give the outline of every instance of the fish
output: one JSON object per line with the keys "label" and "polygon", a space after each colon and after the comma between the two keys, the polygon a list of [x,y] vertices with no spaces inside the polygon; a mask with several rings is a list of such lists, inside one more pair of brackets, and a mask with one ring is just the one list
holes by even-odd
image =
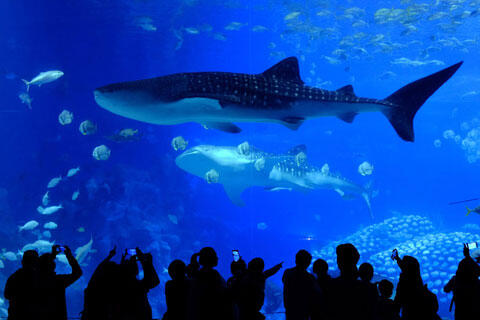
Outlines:
{"label": "fish", "polygon": [[27,105],[29,109],[32,109],[32,104],[33,98],[31,98],[27,92],[22,92],[24,93],[20,93],[18,96],[22,103]]}
{"label": "fish", "polygon": [[52,206],[44,208],[42,206],[38,206],[37,209],[37,211],[41,214],[45,215],[49,215],[54,213],[61,209],[63,209],[63,207],[60,203],[60,205],[54,206]]}
{"label": "fish", "polygon": [[50,70],[52,71],[41,72],[35,77],[31,80],[30,81],[23,79],[21,80],[25,83],[27,92],[29,92],[29,89],[31,85],[38,85],[39,87],[43,84],[52,82],[58,79],[64,75],[63,71],[57,70]]}
{"label": "fish", "polygon": [[60,176],[58,177],[52,178],[49,182],[47,186],[48,189],[53,188],[58,185],[58,184],[62,179],[62,177]]}
{"label": "fish", "polygon": [[29,244],[28,244],[23,247],[21,251],[22,253],[28,250],[37,250],[39,254],[50,252],[51,252],[52,248],[56,241],[50,242],[46,240],[38,240],[34,242]]}
{"label": "fish", "polygon": [[[370,201],[368,191],[352,182],[309,164],[306,159],[299,164],[297,155],[301,153],[307,154],[305,145],[295,146],[286,153],[278,154],[268,153],[250,145],[248,153],[240,153],[238,147],[231,146],[199,145],[186,150],[175,159],[176,166],[189,173],[206,180],[205,174],[212,170],[218,171],[217,183],[222,184],[225,191],[230,200],[237,206],[244,206],[245,204],[241,197],[244,190],[250,187],[263,187],[266,191],[293,190],[305,192],[322,189],[331,189],[342,195],[345,200],[351,195],[359,195],[363,197],[371,213]],[[262,158],[263,166],[259,171],[256,162]]]}
{"label": "fish", "polygon": [[17,261],[17,256],[14,252],[10,251],[3,253],[3,257],[9,261]]}
{"label": "fish", "polygon": [[473,209],[468,208],[470,207],[466,207],[467,211],[466,217],[467,216],[471,213],[473,212],[479,214],[480,214],[480,206],[477,207]]}
{"label": "fish", "polygon": [[20,232],[24,230],[32,230],[36,228],[39,224],[37,221],[33,220],[29,221],[22,226],[19,226],[19,232]]}
{"label": "fish", "polygon": [[76,259],[80,265],[83,261],[84,261],[88,254],[88,253],[92,251],[93,239],[92,235],[91,238],[89,242],[84,245],[80,247],[75,250],[75,255]]}
{"label": "fish", "polygon": [[77,191],[74,191],[72,195],[71,199],[74,201],[78,199],[80,193],[78,189]]}
{"label": "fish", "polygon": [[45,223],[43,227],[46,229],[48,229],[52,230],[57,228],[59,226],[54,222],[50,221],[50,222]]}
{"label": "fish", "polygon": [[48,206],[49,202],[49,191],[47,191],[42,198],[42,205],[44,206]]}
{"label": "fish", "polygon": [[68,174],[67,172],[67,177],[71,177],[77,174],[80,170],[80,168],[78,167],[76,168],[69,169]]}
{"label": "fish", "polygon": [[95,101],[101,107],[117,115],[149,123],[164,125],[173,125],[191,122],[197,122],[208,128],[212,128],[236,134],[242,130],[232,122],[267,122],[283,124],[290,129],[297,130],[305,120],[318,117],[335,116],[348,123],[352,122],[358,113],[382,111],[402,140],[414,142],[413,119],[418,110],[432,94],[456,72],[463,62],[460,62],[405,86],[384,99],[363,98],[355,95],[352,85],[347,85],[333,91],[307,86],[300,77],[297,57],[288,57],[260,74],[246,74],[223,72],[211,72],[181,73],[148,79],[116,83],[97,88],[94,92]]}

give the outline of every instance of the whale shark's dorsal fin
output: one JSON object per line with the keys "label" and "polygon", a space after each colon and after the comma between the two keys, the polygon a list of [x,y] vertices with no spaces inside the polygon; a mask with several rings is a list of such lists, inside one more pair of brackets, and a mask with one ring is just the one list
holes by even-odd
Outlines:
{"label": "whale shark's dorsal fin", "polygon": [[284,80],[294,82],[301,84],[304,84],[300,77],[298,62],[297,57],[288,57],[281,61],[276,64],[262,73],[263,76],[269,78],[275,78]]}
{"label": "whale shark's dorsal fin", "polygon": [[287,153],[287,154],[292,155],[296,155],[302,152],[306,154],[307,152],[307,148],[305,144],[302,144],[295,146],[290,149]]}
{"label": "whale shark's dorsal fin", "polygon": [[352,85],[346,85],[336,90],[336,92],[338,92],[344,94],[349,94],[355,96],[354,90]]}

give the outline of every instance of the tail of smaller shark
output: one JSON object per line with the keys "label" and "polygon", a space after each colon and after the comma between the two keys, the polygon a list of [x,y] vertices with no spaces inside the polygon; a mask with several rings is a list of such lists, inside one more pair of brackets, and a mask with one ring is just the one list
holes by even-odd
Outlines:
{"label": "tail of smaller shark", "polygon": [[387,101],[392,103],[397,106],[383,111],[384,114],[390,122],[399,136],[404,140],[413,142],[414,140],[413,120],[416,113],[429,97],[447,81],[458,69],[462,65],[463,61],[428,76],[415,81],[401,88],[385,99]]}
{"label": "tail of smaller shark", "polygon": [[467,212],[466,216],[470,216],[468,215],[473,211],[467,207],[466,206]]}

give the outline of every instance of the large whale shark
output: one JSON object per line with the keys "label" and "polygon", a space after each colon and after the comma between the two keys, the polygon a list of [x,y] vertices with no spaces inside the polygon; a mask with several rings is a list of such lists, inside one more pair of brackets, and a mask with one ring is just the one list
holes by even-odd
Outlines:
{"label": "large whale shark", "polygon": [[241,148],[243,144],[238,147],[227,146],[199,145],[188,149],[178,156],[175,161],[178,167],[189,173],[208,180],[207,174],[213,170],[218,174],[216,182],[222,184],[228,196],[233,203],[239,206],[243,206],[244,202],[241,197],[244,190],[250,187],[262,187],[270,191],[285,189],[290,190],[297,190],[305,192],[321,189],[328,189],[336,191],[344,198],[349,198],[353,195],[363,197],[371,214],[369,194],[366,189],[337,175],[332,174],[325,170],[309,165],[307,161],[298,156],[305,155],[305,146],[298,146],[283,154],[275,154],[265,152],[247,144],[247,148]]}
{"label": "large whale shark", "polygon": [[116,83],[97,88],[94,92],[95,101],[103,108],[121,116],[153,124],[172,125],[190,122],[196,122],[208,127],[234,133],[242,130],[232,122],[270,122],[282,124],[295,131],[306,119],[329,116],[335,116],[350,124],[358,113],[381,111],[388,119],[400,137],[407,141],[414,141],[413,119],[417,111],[432,94],[455,73],[462,63],[458,63],[431,75],[408,84],[384,99],[363,98],[356,96],[350,84],[335,91],[330,91],[305,85],[300,77],[298,63],[296,57],[288,57],[261,74],[248,74],[221,72],[180,73],[148,79]]}

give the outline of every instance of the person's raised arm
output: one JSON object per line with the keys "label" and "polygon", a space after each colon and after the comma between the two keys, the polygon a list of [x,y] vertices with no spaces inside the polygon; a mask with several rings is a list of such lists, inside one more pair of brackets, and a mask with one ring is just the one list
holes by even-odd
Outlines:
{"label": "person's raised arm", "polygon": [[74,283],[76,281],[81,277],[83,273],[79,264],[75,257],[73,255],[69,247],[65,245],[65,249],[64,252],[72,271],[71,273],[66,275],[62,275],[62,279],[64,280],[64,286],[67,287]]}
{"label": "person's raised arm", "polygon": [[263,274],[264,274],[265,278],[268,278],[276,274],[283,266],[283,260],[282,262],[276,265],[269,269],[265,270]]}
{"label": "person's raised arm", "polygon": [[143,254],[138,247],[137,249],[136,247],[137,255],[137,256],[142,266],[144,273],[144,277],[142,280],[144,287],[148,290],[152,289],[159,285],[160,281],[157,273],[153,265],[152,259],[152,255],[149,253]]}

